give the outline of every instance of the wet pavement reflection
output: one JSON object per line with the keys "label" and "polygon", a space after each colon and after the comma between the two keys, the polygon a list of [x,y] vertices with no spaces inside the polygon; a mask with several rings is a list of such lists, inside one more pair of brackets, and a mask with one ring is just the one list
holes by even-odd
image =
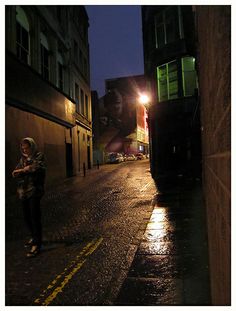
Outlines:
{"label": "wet pavement reflection", "polygon": [[180,184],[178,189],[170,189],[165,193],[158,192],[155,198],[155,204],[152,214],[129,271],[127,278],[122,287],[117,299],[117,305],[210,305],[208,265],[204,209],[200,183],[190,182]]}

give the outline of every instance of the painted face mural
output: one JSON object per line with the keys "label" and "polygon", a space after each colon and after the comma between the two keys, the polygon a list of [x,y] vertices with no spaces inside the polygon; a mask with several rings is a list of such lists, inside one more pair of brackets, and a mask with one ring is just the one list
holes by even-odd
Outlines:
{"label": "painted face mural", "polygon": [[105,95],[101,104],[100,108],[100,126],[102,135],[101,137],[102,143],[105,148],[106,152],[120,152],[127,153],[127,147],[132,143],[132,137],[135,133],[136,125],[136,107],[134,102],[126,100],[128,97],[122,96],[121,92],[117,89],[113,89]]}

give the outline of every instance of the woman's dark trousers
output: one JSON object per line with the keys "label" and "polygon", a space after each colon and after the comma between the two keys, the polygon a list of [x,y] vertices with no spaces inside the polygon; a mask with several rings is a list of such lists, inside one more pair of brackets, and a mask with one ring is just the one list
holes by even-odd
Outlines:
{"label": "woman's dark trousers", "polygon": [[41,214],[40,203],[41,197],[35,196],[31,197],[23,200],[22,203],[23,207],[23,211],[25,222],[28,228],[30,233],[33,240],[33,245],[37,245],[40,249],[42,242],[42,231],[41,218]]}

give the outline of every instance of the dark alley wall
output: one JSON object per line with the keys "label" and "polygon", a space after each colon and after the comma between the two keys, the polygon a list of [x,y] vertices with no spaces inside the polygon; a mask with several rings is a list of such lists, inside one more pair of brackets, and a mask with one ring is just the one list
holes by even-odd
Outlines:
{"label": "dark alley wall", "polygon": [[212,302],[213,305],[230,305],[231,301],[230,293],[231,293],[230,267],[231,263],[230,235],[231,215],[230,217],[231,195],[231,135],[230,131],[231,127],[231,83],[230,79],[231,73],[231,20],[231,10],[230,6],[195,6],[196,18],[196,23],[198,42],[198,70],[200,91],[202,134],[203,162],[203,183],[206,206],[207,209],[210,271]]}

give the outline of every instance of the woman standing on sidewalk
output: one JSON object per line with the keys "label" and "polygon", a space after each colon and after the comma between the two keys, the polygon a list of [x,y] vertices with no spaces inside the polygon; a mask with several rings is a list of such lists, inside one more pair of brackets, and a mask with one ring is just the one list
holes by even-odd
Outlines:
{"label": "woman standing on sidewalk", "polygon": [[33,257],[39,254],[41,248],[42,238],[41,213],[40,206],[40,201],[44,193],[44,187],[46,168],[45,161],[43,153],[42,153],[37,150],[37,146],[33,138],[28,137],[23,139],[20,144],[20,148],[22,156],[18,164],[15,169],[12,173],[12,177],[17,178],[17,191],[20,199],[22,203],[24,218],[31,235],[31,239],[24,246],[31,246],[31,250],[27,253],[27,257]]}

